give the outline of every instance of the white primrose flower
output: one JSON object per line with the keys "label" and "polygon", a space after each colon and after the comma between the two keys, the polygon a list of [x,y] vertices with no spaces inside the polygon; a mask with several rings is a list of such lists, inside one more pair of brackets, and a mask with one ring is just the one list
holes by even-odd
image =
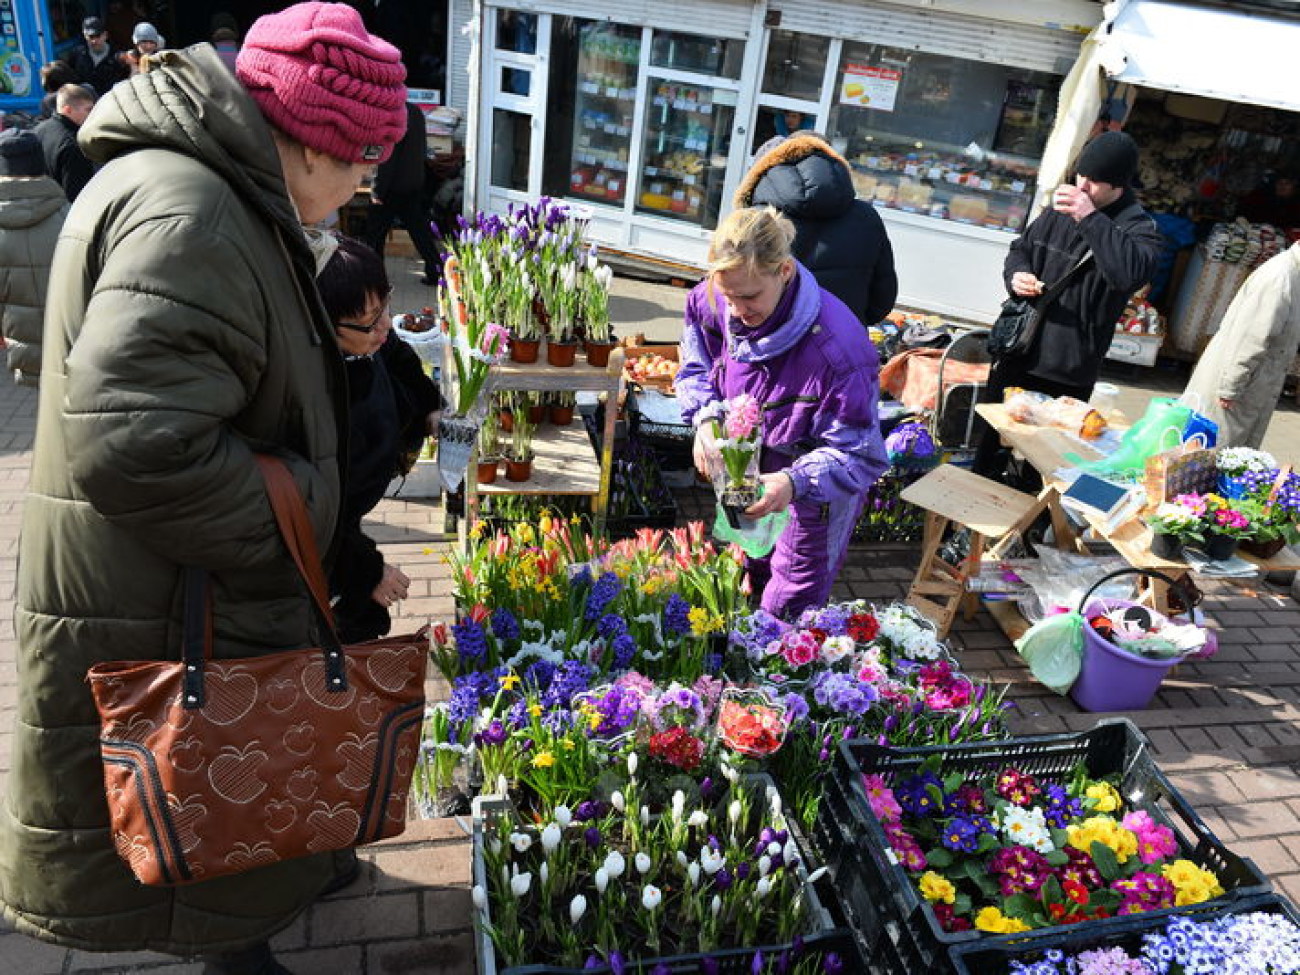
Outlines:
{"label": "white primrose flower", "polygon": [[688,881],[692,887],[698,886],[700,877],[701,868],[697,862],[692,861],[687,867],[687,875]]}
{"label": "white primrose flower", "polygon": [[512,832],[509,838],[509,841],[517,853],[526,853],[534,843],[531,835],[524,833]]}
{"label": "white primrose flower", "polygon": [[565,805],[559,805],[555,808],[554,815],[555,822],[562,828],[567,828],[572,821],[572,811]]}
{"label": "white primrose flower", "polygon": [[488,901],[486,892],[483,886],[475,884],[472,890],[472,902],[475,908],[481,912],[486,912],[488,907]]}
{"label": "white primrose flower", "polygon": [[554,851],[559,844],[562,837],[562,830],[559,824],[554,823],[550,823],[542,830],[541,837],[541,841],[545,856],[549,856]]}
{"label": "white primrose flower", "polygon": [[755,892],[756,898],[760,900],[764,899],[771,890],[772,882],[772,878],[768,876],[761,876],[756,885]]}
{"label": "white primrose flower", "polygon": [[649,855],[643,852],[638,852],[635,856],[634,861],[636,869],[640,875],[648,873],[652,866],[652,861]]}
{"label": "white primrose flower", "polygon": [[581,894],[576,894],[571,901],[569,909],[570,918],[573,925],[577,925],[586,912],[587,906],[586,898]]}
{"label": "white primrose flower", "polygon": [[1044,811],[1038,807],[1026,809],[1012,805],[1006,810],[1001,827],[1008,843],[1024,845],[1042,854],[1051,853],[1055,848],[1051,840],[1049,829],[1045,821]]}
{"label": "white primrose flower", "polygon": [[725,864],[725,857],[723,853],[708,846],[701,847],[700,858],[700,863],[706,875],[712,876],[718,872]]}
{"label": "white primrose flower", "polygon": [[597,869],[594,875],[594,884],[598,893],[603,895],[607,888],[610,880],[608,872],[602,867]]}
{"label": "white primrose flower", "polygon": [[620,813],[624,813],[626,809],[625,799],[623,793],[616,789],[610,796],[610,802],[614,809]]}
{"label": "white primrose flower", "polygon": [[626,862],[622,854],[619,851],[615,850],[609,853],[606,858],[603,865],[605,870],[611,879],[616,879],[622,875],[626,868]]}
{"label": "white primrose flower", "polygon": [[854,652],[856,645],[852,638],[847,636],[834,636],[828,638],[822,643],[820,652],[823,660],[828,663],[833,664],[837,663]]}
{"label": "white primrose flower", "polygon": [[532,878],[532,873],[523,873],[512,877],[510,881],[510,888],[512,893],[515,898],[521,898],[527,894],[531,888]]}
{"label": "white primrose flower", "polygon": [[646,885],[643,890],[642,897],[642,905],[648,911],[653,911],[659,906],[662,900],[662,893],[659,888],[653,885]]}

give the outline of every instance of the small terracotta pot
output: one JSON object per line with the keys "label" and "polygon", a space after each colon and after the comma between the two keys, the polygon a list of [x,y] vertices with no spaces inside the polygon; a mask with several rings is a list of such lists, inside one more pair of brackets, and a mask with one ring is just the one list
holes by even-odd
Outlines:
{"label": "small terracotta pot", "polygon": [[572,423],[574,415],[574,407],[551,404],[548,409],[549,421],[556,426],[568,427]]}
{"label": "small terracotta pot", "polygon": [[513,413],[508,410],[501,410],[498,416],[498,428],[500,432],[509,433],[513,431]]}
{"label": "small terracotta pot", "polygon": [[535,426],[539,425],[546,419],[547,409],[547,404],[539,404],[528,406],[528,420]]}
{"label": "small terracotta pot", "polygon": [[482,459],[477,461],[477,483],[481,485],[495,483],[498,475],[498,458]]}
{"label": "small terracotta pot", "polygon": [[510,360],[520,363],[534,363],[538,360],[540,347],[540,340],[530,340],[512,339],[510,346]]}
{"label": "small terracotta pot", "polygon": [[524,482],[529,480],[531,476],[533,458],[521,461],[506,457],[505,464],[505,475],[507,480],[513,482]]}
{"label": "small terracotta pot", "polygon": [[617,346],[617,342],[612,341],[606,342],[594,342],[588,339],[584,344],[586,358],[589,365],[597,367],[607,367],[611,352]]}
{"label": "small terracotta pot", "polygon": [[573,341],[561,343],[547,341],[547,360],[550,365],[561,367],[572,367],[576,360],[577,343]]}

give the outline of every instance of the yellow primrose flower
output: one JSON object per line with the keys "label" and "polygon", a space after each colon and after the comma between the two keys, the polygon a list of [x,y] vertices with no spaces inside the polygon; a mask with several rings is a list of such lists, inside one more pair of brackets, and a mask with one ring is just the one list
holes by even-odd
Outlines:
{"label": "yellow primrose flower", "polygon": [[531,761],[532,766],[538,768],[547,768],[552,767],[555,763],[555,759],[552,753],[548,751],[541,751]]}
{"label": "yellow primrose flower", "polygon": [[1174,885],[1176,890],[1175,905],[1182,906],[1199,903],[1223,894],[1224,890],[1213,872],[1201,868],[1187,859],[1180,859],[1162,867],[1162,875]]}
{"label": "yellow primrose flower", "polygon": [[1109,782],[1098,782],[1088,787],[1084,793],[1087,798],[1095,800],[1094,811],[1105,813],[1114,812],[1122,808],[1122,800],[1120,794]]}
{"label": "yellow primrose flower", "polygon": [[1068,844],[1084,852],[1090,852],[1092,843],[1099,842],[1108,847],[1115,853],[1118,862],[1123,863],[1130,857],[1137,853],[1138,843],[1136,835],[1132,831],[1122,827],[1111,817],[1102,815],[1088,818],[1080,824],[1073,824],[1067,827]]}
{"label": "yellow primrose flower", "polygon": [[981,909],[976,916],[974,924],[977,929],[993,933],[1015,933],[1029,930],[1028,925],[1019,919],[1005,916],[997,907],[990,906]]}
{"label": "yellow primrose flower", "polygon": [[919,879],[918,884],[920,891],[928,901],[933,902],[941,901],[950,905],[954,903],[956,891],[955,887],[950,881],[933,871],[926,871]]}

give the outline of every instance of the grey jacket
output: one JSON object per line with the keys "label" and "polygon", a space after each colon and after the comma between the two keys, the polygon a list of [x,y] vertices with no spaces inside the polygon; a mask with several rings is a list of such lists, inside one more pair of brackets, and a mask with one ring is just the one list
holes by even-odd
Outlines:
{"label": "grey jacket", "polygon": [[333,877],[329,855],[282,862],[245,874],[172,889],[142,887],[118,857],[110,835],[98,743],[98,719],[84,675],[97,661],[178,658],[182,566],[202,566],[212,577],[217,657],[242,657],[315,644],[309,598],[279,538],[253,455],[266,450],[285,457],[307,502],[321,550],[329,548],[339,507],[345,397],[341,356],[315,287],[313,260],[286,190],[276,149],[260,113],[208,44],[162,54],[162,66],[117,85],[97,106],[81,132],[84,148],[102,167],[69,211],[53,265],[35,452],[23,516],[16,618],[20,695],[10,777],[0,807],[0,905],[20,932],[92,951],[148,949],[185,954],[246,946],[286,926]]}
{"label": "grey jacket", "polygon": [[35,384],[40,372],[44,307],[49,284],[50,266],[58,236],[68,209],[68,204],[60,185],[48,177],[31,178],[0,178],[0,331],[7,345],[8,367],[21,382]]}

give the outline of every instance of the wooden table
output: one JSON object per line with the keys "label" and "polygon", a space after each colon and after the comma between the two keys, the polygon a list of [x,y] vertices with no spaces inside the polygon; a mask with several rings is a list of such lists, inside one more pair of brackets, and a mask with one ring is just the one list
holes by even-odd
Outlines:
{"label": "wooden table", "polygon": [[[1041,475],[1045,483],[1064,491],[1068,484],[1054,476],[1059,469],[1076,466],[1076,461],[1066,459],[1068,453],[1087,460],[1099,459],[1101,454],[1085,442],[1058,429],[1024,424],[1010,418],[1003,404],[981,404],[975,409],[999,434],[1003,443],[1025,458]],[[1134,568],[1158,570],[1178,580],[1193,570],[1185,562],[1165,560],[1151,553],[1152,531],[1136,516],[1108,532],[1099,521],[1089,520],[1097,534],[1112,546]],[[1266,571],[1300,569],[1300,559],[1285,547],[1277,556],[1264,560],[1241,552],[1241,557],[1258,565]],[[1167,612],[1167,585],[1151,577],[1149,593],[1153,608],[1161,612]]]}

